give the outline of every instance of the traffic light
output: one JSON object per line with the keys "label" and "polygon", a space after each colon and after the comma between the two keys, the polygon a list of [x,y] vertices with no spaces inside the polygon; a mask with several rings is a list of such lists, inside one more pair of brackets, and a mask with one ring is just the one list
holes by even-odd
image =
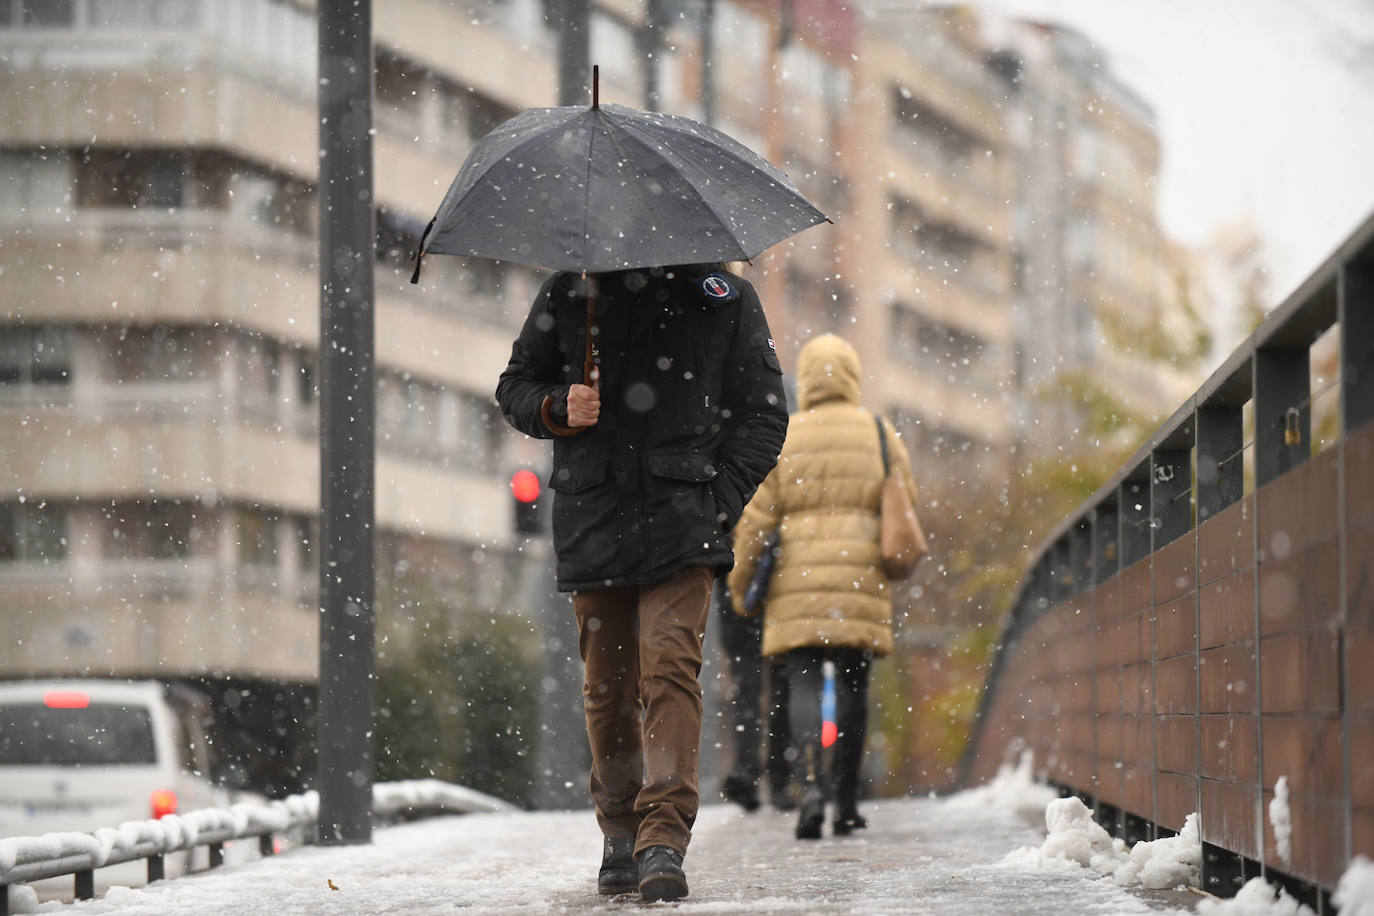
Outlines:
{"label": "traffic light", "polygon": [[525,535],[539,534],[543,529],[540,499],[542,487],[538,476],[530,469],[520,469],[513,473],[511,479],[511,489],[514,500],[514,526],[516,534]]}

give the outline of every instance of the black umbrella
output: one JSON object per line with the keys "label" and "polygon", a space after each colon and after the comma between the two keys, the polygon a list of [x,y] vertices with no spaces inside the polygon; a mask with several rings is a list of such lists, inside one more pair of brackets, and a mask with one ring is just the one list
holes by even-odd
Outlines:
{"label": "black umbrella", "polygon": [[[429,252],[476,256],[586,274],[649,266],[750,259],[783,239],[828,218],[806,200],[781,171],[726,134],[689,118],[600,103],[595,68],[592,105],[529,109],[494,129],[473,147],[420,241],[412,283],[418,283],[422,257]],[[589,333],[584,376],[590,384],[594,354]],[[589,325],[594,315],[594,286],[588,297]]]}

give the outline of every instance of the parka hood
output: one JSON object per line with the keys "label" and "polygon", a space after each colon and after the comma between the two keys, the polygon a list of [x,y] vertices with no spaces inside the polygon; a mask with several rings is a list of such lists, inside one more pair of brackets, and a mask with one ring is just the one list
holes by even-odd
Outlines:
{"label": "parka hood", "polygon": [[799,407],[805,410],[827,401],[840,400],[858,406],[860,399],[860,363],[857,352],[847,341],[833,334],[824,334],[809,341],[799,353],[797,365],[797,390]]}

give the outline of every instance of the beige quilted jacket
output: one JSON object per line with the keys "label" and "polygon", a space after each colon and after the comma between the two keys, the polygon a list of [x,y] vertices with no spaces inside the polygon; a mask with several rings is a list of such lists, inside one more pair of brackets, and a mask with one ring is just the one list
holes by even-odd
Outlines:
{"label": "beige quilted jacket", "polygon": [[[799,410],[792,415],[779,462],[750,501],[735,531],[736,564],[728,579],[736,612],[743,613],[741,603],[756,567],[762,542],[769,532],[780,525],[779,555],[764,605],[763,654],[778,655],[799,647],[833,646],[871,649],[880,655],[890,652],[893,644],[890,587],[882,568],[878,544],[878,505],[883,473],[875,417],[860,407],[860,368],[857,353],[843,338],[828,334],[810,340],[798,356],[797,375]],[[909,480],[909,492],[916,494],[908,453],[885,419],[890,462]]]}

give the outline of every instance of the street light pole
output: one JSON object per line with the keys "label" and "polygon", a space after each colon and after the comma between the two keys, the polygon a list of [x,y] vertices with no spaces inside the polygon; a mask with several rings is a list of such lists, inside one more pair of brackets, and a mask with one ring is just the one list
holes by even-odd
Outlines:
{"label": "street light pole", "polygon": [[318,0],[319,108],[320,428],[321,465],[319,706],[317,716],[319,840],[322,844],[358,844],[371,842],[371,822],[374,646],[374,296],[375,218],[373,191],[372,109],[374,68],[370,0]]}

